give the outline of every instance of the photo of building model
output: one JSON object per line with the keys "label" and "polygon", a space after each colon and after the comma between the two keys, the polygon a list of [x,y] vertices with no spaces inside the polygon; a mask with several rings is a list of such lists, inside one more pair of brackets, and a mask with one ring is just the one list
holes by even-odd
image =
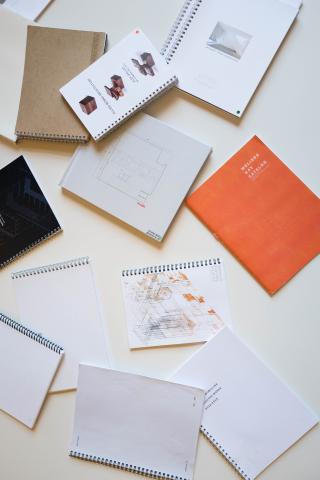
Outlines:
{"label": "photo of building model", "polygon": [[111,97],[116,99],[117,101],[120,97],[124,96],[124,83],[121,76],[117,75],[113,75],[111,78],[112,85],[109,87],[105,85],[104,87],[106,91]]}
{"label": "photo of building model", "polygon": [[155,74],[154,69],[151,67],[154,67],[155,63],[151,53],[145,52],[140,55],[141,60],[141,64],[138,59],[133,58],[131,59],[134,66],[138,69],[141,74],[145,76],[148,75],[154,76]]}
{"label": "photo of building model", "polygon": [[89,115],[90,114],[95,110],[97,109],[95,98],[91,96],[86,96],[84,99],[79,102],[81,108],[83,112]]}
{"label": "photo of building model", "polygon": [[232,57],[239,60],[242,56],[250,41],[252,36],[238,29],[224,23],[218,22],[215,27],[210,36],[207,42],[207,46],[214,49],[219,51]]}

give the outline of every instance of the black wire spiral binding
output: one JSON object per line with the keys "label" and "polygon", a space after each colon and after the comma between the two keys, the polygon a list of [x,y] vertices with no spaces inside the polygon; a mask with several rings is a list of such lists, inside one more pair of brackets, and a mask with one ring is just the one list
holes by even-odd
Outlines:
{"label": "black wire spiral binding", "polygon": [[104,129],[96,135],[92,136],[96,141],[101,139],[113,131],[119,124],[129,120],[130,117],[139,110],[140,110],[152,101],[159,97],[159,96],[163,94],[170,88],[176,84],[178,80],[176,76],[174,75],[161,86],[153,91],[152,93],[148,95],[140,102],[139,102],[116,120],[110,124]]}
{"label": "black wire spiral binding", "polygon": [[59,226],[49,232],[48,233],[37,240],[33,242],[27,247],[21,250],[17,253],[11,257],[0,264],[0,268],[2,268],[13,261],[17,258],[25,254],[42,242],[48,239],[52,236],[62,231],[61,227]]}
{"label": "black wire spiral binding", "polygon": [[171,480],[191,480],[184,477],[179,476],[170,474],[163,472],[134,465],[123,462],[116,461],[105,457],[96,456],[77,451],[69,450],[69,455],[76,458],[101,464],[119,469],[146,476],[146,477],[153,478]]}
{"label": "black wire spiral binding", "polygon": [[[161,51],[161,52],[165,57],[166,62],[169,63],[172,59],[192,22],[198,10],[201,5],[203,0],[193,0],[194,5],[190,9],[191,1],[187,0],[183,8],[180,12],[166,41]],[[182,25],[182,27],[176,37],[176,34],[180,25]],[[191,12],[186,16],[186,15],[189,9]],[[185,15],[187,20],[184,21]],[[171,38],[169,42],[169,40],[171,34]]]}
{"label": "black wire spiral binding", "polygon": [[67,143],[86,143],[89,141],[88,137],[81,135],[72,135],[50,134],[46,134],[38,132],[22,131],[16,131],[15,133],[19,140],[28,139],[34,139],[40,141],[64,142]]}
{"label": "black wire spiral binding", "polygon": [[214,447],[216,447],[218,450],[226,459],[238,473],[238,474],[246,480],[253,480],[252,478],[248,476],[238,463],[233,459],[223,447],[209,432],[203,425],[200,425],[200,430]]}
{"label": "black wire spiral binding", "polygon": [[220,258],[212,258],[208,259],[195,261],[189,261],[171,264],[167,264],[159,265],[128,269],[122,271],[122,277],[126,277],[130,276],[147,274],[152,273],[159,273],[167,271],[174,271],[192,268],[204,267],[205,266],[220,265],[222,262]]}
{"label": "black wire spiral binding", "polygon": [[12,273],[11,276],[12,279],[22,278],[35,275],[52,272],[54,271],[67,269],[86,265],[90,263],[89,257],[80,257],[80,258],[54,264],[39,267]]}
{"label": "black wire spiral binding", "polygon": [[6,325],[12,328],[18,332],[28,337],[49,349],[59,354],[59,355],[64,352],[63,348],[58,345],[40,334],[33,331],[21,324],[13,320],[0,312],[0,321]]}

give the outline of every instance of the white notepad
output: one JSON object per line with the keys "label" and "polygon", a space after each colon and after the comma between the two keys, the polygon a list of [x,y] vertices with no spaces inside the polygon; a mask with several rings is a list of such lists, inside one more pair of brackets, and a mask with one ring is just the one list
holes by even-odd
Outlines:
{"label": "white notepad", "polygon": [[139,28],[134,30],[100,58],[61,88],[60,92],[92,136],[94,140],[99,140],[116,128],[132,115],[175,85],[177,79],[166,63],[163,57]]}
{"label": "white notepad", "polygon": [[0,61],[2,73],[0,77],[0,102],[2,114],[0,116],[0,135],[9,139],[9,140],[16,141],[15,129],[19,107],[20,96],[24,70],[25,53],[27,36],[27,26],[34,23],[12,12],[0,4]]}
{"label": "white notepad", "polygon": [[246,480],[253,479],[271,463],[317,423],[318,419],[281,380],[277,377],[226,327],[196,353],[172,376],[171,380],[203,388],[206,392],[201,430],[211,442]]}
{"label": "white notepad", "polygon": [[71,456],[87,460],[156,478],[192,480],[200,424],[203,408],[204,392],[200,389],[137,375],[85,365],[80,365],[73,434],[70,452]]}
{"label": "white notepad", "polygon": [[109,367],[108,350],[101,313],[100,305],[91,265],[87,256],[78,259],[22,271],[12,274],[15,294],[20,315],[35,330],[39,332],[45,332],[55,341],[64,346],[65,356],[63,364],[51,387],[52,392],[75,389],[77,384],[78,366],[80,362],[91,362],[97,365]]}
{"label": "white notepad", "polygon": [[102,142],[78,148],[60,184],[64,188],[92,203],[156,240],[161,241],[195,178],[211,151],[210,147],[174,129],[162,122],[144,113],[140,113],[119,130]]}
{"label": "white notepad", "polygon": [[179,78],[179,88],[238,117],[241,117],[254,92],[298,13],[301,1],[291,0],[186,0],[175,21],[162,49],[162,53]]}
{"label": "white notepad", "polygon": [[57,369],[63,356],[63,348],[19,323],[0,313],[0,409],[4,411],[29,427],[33,428]]}
{"label": "white notepad", "polygon": [[231,319],[222,258],[211,258],[207,259],[183,262],[172,264],[131,268],[122,271],[122,284],[130,348],[139,348],[177,344],[194,343],[207,341],[221,330],[225,324],[231,324]]}

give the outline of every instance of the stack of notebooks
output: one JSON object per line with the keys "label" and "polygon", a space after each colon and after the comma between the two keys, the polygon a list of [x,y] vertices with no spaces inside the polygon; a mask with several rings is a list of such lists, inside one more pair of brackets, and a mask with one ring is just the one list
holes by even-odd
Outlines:
{"label": "stack of notebooks", "polygon": [[[2,7],[0,11],[0,58],[7,74],[1,78],[0,102],[7,115],[0,123],[0,135],[13,140],[29,139],[85,143],[92,137],[93,142],[77,148],[59,185],[66,194],[82,198],[156,242],[162,242],[183,202],[238,259],[271,296],[320,252],[320,201],[257,136],[253,137],[199,188],[189,194],[196,177],[210,155],[211,147],[140,111],[174,86],[240,118],[299,11],[300,0],[186,0],[160,53],[138,27],[108,52],[106,33],[40,27]],[[224,262],[220,256],[119,269],[123,296],[123,315],[127,323],[127,346],[133,349],[204,343],[167,381],[111,369],[110,348],[92,264],[87,256],[12,272],[11,278],[21,323],[0,312],[0,409],[33,429],[48,393],[77,389],[73,434],[68,455],[153,478],[192,480],[200,430],[245,480],[252,480],[319,422],[315,415],[233,332]],[[21,155],[0,169],[0,269],[63,229],[25,158]],[[39,1],[38,12],[46,2]]]}

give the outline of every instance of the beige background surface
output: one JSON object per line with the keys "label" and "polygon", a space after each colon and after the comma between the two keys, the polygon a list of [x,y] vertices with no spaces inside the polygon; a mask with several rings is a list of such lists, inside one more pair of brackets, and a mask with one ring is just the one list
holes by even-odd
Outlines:
{"label": "beige background surface", "polygon": [[[320,331],[319,258],[309,264],[277,294],[272,299],[191,213],[185,206],[181,208],[162,245],[158,246],[111,217],[63,193],[58,185],[76,146],[26,141],[18,145],[0,141],[0,168],[22,153],[27,158],[64,227],[64,232],[23,257],[0,272],[0,309],[13,317],[16,312],[10,276],[12,271],[87,255],[93,260],[105,315],[105,327],[109,335],[115,368],[165,378],[198,347],[172,347],[130,352],[128,348],[119,273],[123,266],[144,265],[221,255],[225,262],[234,327],[247,343],[320,415]],[[175,90],[149,107],[147,112],[213,146],[213,153],[194,185],[199,185],[220,166],[255,133],[316,193],[320,194],[319,131],[319,96],[320,74],[318,47],[320,38],[319,30],[320,4],[317,0],[306,0],[300,14],[257,91],[242,120],[235,120],[218,110]],[[0,411],[0,480],[54,480],[59,479],[96,480],[105,479],[126,480],[138,478],[132,474],[69,458],[67,454],[72,429],[75,392],[49,396],[35,430],[30,431]],[[159,48],[181,4],[181,0],[120,0],[116,1],[104,0],[79,1],[75,0],[55,0],[38,21],[41,25],[65,28],[82,28],[108,32],[110,47],[134,27],[140,26]],[[320,428],[316,427],[265,471],[260,480],[318,480],[320,476]],[[231,480],[239,477],[227,463],[202,436],[199,445],[194,480]]]}

